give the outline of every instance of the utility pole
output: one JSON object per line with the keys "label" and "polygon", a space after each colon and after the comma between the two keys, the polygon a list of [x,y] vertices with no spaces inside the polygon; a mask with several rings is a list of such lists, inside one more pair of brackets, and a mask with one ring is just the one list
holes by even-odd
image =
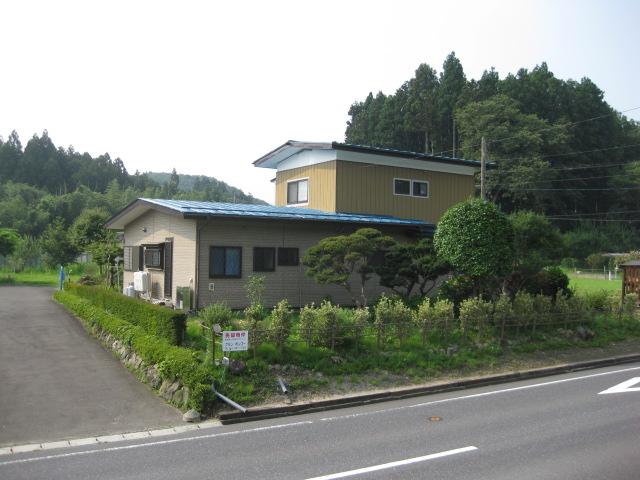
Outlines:
{"label": "utility pole", "polygon": [[480,195],[482,200],[485,200],[486,196],[486,178],[485,180],[486,172],[486,163],[488,154],[487,150],[487,146],[484,135],[481,139],[481,159],[480,182]]}

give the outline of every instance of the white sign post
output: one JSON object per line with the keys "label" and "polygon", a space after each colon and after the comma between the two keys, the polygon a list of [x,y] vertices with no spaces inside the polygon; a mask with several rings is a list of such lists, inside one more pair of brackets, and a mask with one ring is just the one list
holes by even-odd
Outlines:
{"label": "white sign post", "polygon": [[224,352],[241,351],[248,351],[248,337],[249,339],[248,331],[222,331],[222,349]]}

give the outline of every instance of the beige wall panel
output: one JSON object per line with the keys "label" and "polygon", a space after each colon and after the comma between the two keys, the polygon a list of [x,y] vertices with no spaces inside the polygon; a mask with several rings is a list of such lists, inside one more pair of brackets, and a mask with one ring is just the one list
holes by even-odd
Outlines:
{"label": "beige wall panel", "polygon": [[[296,267],[276,265],[276,272],[253,272],[253,247],[298,247],[301,259],[309,248],[325,237],[352,232],[363,226],[304,222],[288,222],[261,220],[212,219],[200,224],[199,229],[199,277],[198,308],[217,302],[225,302],[232,308],[244,308],[247,304],[245,284],[249,276],[255,273],[266,276],[265,304],[271,307],[285,297],[294,306],[301,306],[313,302],[319,303],[326,296],[331,297],[332,301],[344,305],[351,305],[352,301],[344,288],[333,285],[317,285],[312,278],[306,276],[302,264]],[[229,246],[242,247],[242,275],[241,279],[209,278],[209,251],[211,246]],[[384,290],[372,279],[368,284],[367,294],[370,302]],[[385,233],[392,234],[398,238],[404,238],[403,229],[385,229]],[[209,283],[214,283],[214,292],[209,291]],[[352,282],[357,292],[357,282]]]}
{"label": "beige wall panel", "polygon": [[336,199],[336,160],[324,163],[303,167],[277,172],[276,177],[276,206],[287,206],[287,181],[302,178],[309,178],[309,202],[308,207],[325,211],[335,211]]}
{"label": "beige wall panel", "polygon": [[[167,238],[173,237],[173,268],[172,299],[175,303],[176,295],[176,287],[190,286],[195,289],[196,227],[196,221],[152,210],[147,212],[126,226],[124,232],[124,246],[136,246],[144,244],[161,243]],[[164,298],[164,270],[146,269],[151,274],[152,292],[153,298]],[[124,272],[124,284],[127,285],[133,281],[133,272]]]}
{"label": "beige wall panel", "polygon": [[[401,218],[417,219],[435,223],[449,207],[467,199],[474,194],[475,184],[473,176],[367,164],[343,161],[338,161],[336,183],[336,211],[341,212],[389,215]],[[429,198],[394,195],[393,190],[393,178],[429,181]]]}

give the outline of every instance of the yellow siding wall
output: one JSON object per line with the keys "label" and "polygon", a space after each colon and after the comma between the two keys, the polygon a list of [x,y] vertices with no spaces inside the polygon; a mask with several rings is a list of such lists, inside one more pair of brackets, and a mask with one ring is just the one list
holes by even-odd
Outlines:
{"label": "yellow siding wall", "polygon": [[276,206],[287,206],[287,181],[297,179],[309,177],[309,200],[308,207],[325,211],[335,211],[336,205],[336,161],[332,161],[323,163],[277,172],[276,177]]}
{"label": "yellow siding wall", "polygon": [[[124,246],[138,246],[144,244],[162,243],[167,238],[173,237],[173,255],[172,300],[175,304],[176,296],[176,287],[191,286],[192,290],[195,286],[196,221],[184,219],[180,217],[166,214],[156,211],[149,211],[139,217],[124,228]],[[145,269],[151,273],[152,294],[153,298],[164,298],[164,270]],[[124,272],[124,286],[133,281],[133,272]],[[143,232],[143,226],[147,231]]]}
{"label": "yellow siding wall", "polygon": [[[474,194],[475,184],[473,176],[411,169],[400,167],[385,166],[343,161],[337,161],[336,200],[336,211],[343,213],[359,213],[389,215],[398,217],[423,220],[436,223],[445,211],[454,204],[465,200]],[[429,198],[422,198],[393,195],[393,182],[394,178],[425,180],[429,182]]]}
{"label": "yellow siding wall", "polygon": [[[253,247],[298,247],[301,260],[309,248],[323,238],[334,235],[350,233],[363,226],[355,225],[330,224],[317,222],[285,222],[262,220],[212,219],[199,225],[199,274],[198,307],[202,308],[208,304],[218,302],[226,302],[231,308],[244,308],[247,304],[245,285],[249,276],[255,273],[266,277],[265,305],[272,306],[285,297],[293,306],[301,306],[313,302],[318,303],[328,295],[336,304],[351,305],[352,301],[344,288],[334,285],[319,285],[312,279],[305,275],[302,263],[298,266],[276,266],[275,272],[253,272]],[[242,278],[209,278],[210,246],[227,246],[242,247]],[[367,284],[368,297],[371,302],[384,290],[373,277]],[[387,229],[380,229],[399,239],[406,239],[403,228]],[[353,278],[352,283],[355,293],[359,292],[357,279]],[[209,283],[214,283],[214,292],[209,291]]]}

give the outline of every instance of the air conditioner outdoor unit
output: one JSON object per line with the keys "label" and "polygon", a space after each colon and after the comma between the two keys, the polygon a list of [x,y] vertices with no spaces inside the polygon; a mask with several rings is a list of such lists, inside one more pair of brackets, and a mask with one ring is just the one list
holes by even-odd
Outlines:
{"label": "air conditioner outdoor unit", "polygon": [[150,274],[147,272],[139,271],[134,273],[134,287],[135,291],[140,292],[148,292],[150,288]]}

